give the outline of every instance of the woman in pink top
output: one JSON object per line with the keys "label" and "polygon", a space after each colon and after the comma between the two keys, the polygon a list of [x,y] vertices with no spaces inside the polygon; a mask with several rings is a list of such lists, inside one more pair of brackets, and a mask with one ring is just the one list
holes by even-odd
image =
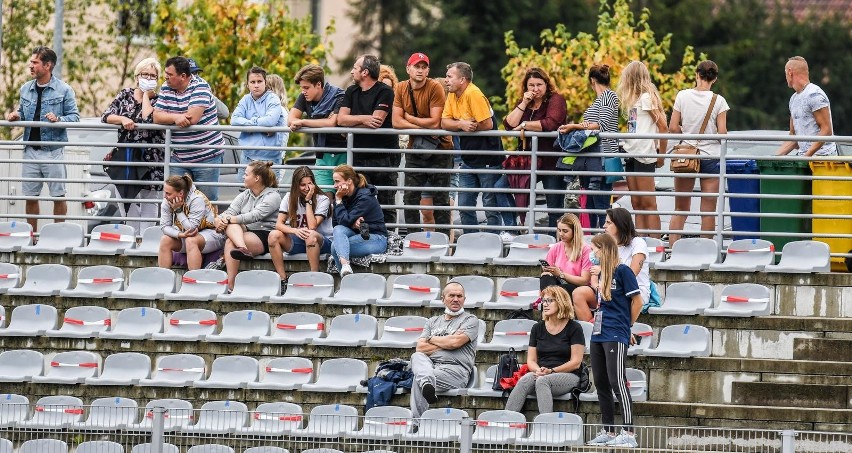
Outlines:
{"label": "woman in pink top", "polygon": [[540,279],[540,290],[556,285],[560,286],[571,294],[575,288],[590,284],[590,269],[592,265],[589,258],[591,247],[583,242],[583,231],[577,216],[568,212],[557,221],[557,243],[551,248],[546,257],[548,266],[542,266],[542,273]]}

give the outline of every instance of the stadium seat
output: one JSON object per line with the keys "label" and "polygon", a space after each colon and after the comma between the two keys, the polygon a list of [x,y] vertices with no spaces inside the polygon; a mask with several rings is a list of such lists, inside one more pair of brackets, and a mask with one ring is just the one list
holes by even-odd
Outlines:
{"label": "stadium seat", "polygon": [[715,307],[705,309],[703,313],[706,316],[720,316],[743,317],[765,316],[771,314],[772,306],[771,292],[768,287],[757,284],[743,283],[745,284],[735,284],[726,286],[721,292],[719,304]]}
{"label": "stadium seat", "polygon": [[248,343],[257,342],[260,337],[268,336],[270,331],[270,318],[268,314],[262,311],[252,310],[242,310],[228,313],[223,317],[221,333],[216,334],[212,334],[204,336],[204,341],[211,342],[240,343]]}
{"label": "stadium seat", "polygon": [[86,378],[97,376],[99,370],[101,359],[98,355],[92,352],[82,351],[59,352],[49,361],[43,376],[33,376],[32,382],[37,383],[70,384],[80,384],[84,383]]}
{"label": "stadium seat", "polygon": [[495,302],[485,302],[482,307],[486,309],[505,309],[509,310],[526,309],[539,298],[540,290],[540,285],[539,278],[533,277],[515,277],[513,278],[508,278],[503,282]]}
{"label": "stadium seat", "polygon": [[16,288],[10,288],[5,292],[9,295],[22,296],[58,296],[61,290],[70,288],[71,278],[71,269],[67,266],[59,264],[38,264],[28,268],[26,272],[26,277],[23,286]]}
{"label": "stadium seat", "polygon": [[663,241],[657,238],[645,237],[641,237],[646,243],[648,252],[647,261],[649,263],[649,267],[653,268],[656,263],[661,262],[665,260],[665,245]]}
{"label": "stadium seat", "polygon": [[[76,397],[70,396],[46,396],[39,399],[36,404],[35,410],[30,420],[23,421],[16,424],[16,428],[41,429],[58,429],[67,428],[77,422],[81,421],[84,412],[82,400]],[[44,453],[44,449],[36,453]]]}
{"label": "stadium seat", "polygon": [[367,341],[375,339],[377,332],[377,322],[376,318],[370,315],[356,313],[339,315],[332,319],[328,332],[327,338],[314,338],[311,343],[316,345],[335,346],[360,346],[365,345]]}
{"label": "stadium seat", "polygon": [[660,307],[649,307],[648,313],[653,314],[692,315],[702,314],[705,309],[712,307],[713,303],[713,289],[709,284],[701,282],[676,282],[668,284],[665,293],[665,297]]}
{"label": "stadium seat", "polygon": [[200,409],[196,424],[182,428],[181,433],[206,434],[224,434],[233,433],[238,429],[246,426],[249,418],[248,410],[245,404],[240,402],[226,400],[224,401],[211,401],[204,403]]}
{"label": "stadium seat", "polygon": [[[21,272],[20,267],[14,264],[6,263],[0,263],[0,294],[4,294],[11,288],[17,288],[21,280]],[[0,321],[0,325],[2,325],[2,321]]]}
{"label": "stadium seat", "polygon": [[123,250],[123,254],[130,256],[149,256],[154,257],[158,256],[160,241],[164,234],[161,227],[157,225],[146,228],[142,234],[141,243],[136,247]]}
{"label": "stadium seat", "polygon": [[18,251],[25,246],[31,246],[33,234],[32,228],[27,221],[12,220],[10,221],[0,222],[0,251],[5,253]]}
{"label": "stadium seat", "polygon": [[[464,287],[465,293],[465,299],[464,308],[477,308],[482,307],[484,303],[493,301],[495,286],[494,281],[488,277],[473,275],[467,275],[465,276],[458,276],[449,280],[448,283],[453,282],[459,283]],[[442,294],[439,292],[434,300],[430,301],[429,306],[435,308],[443,308]]]}
{"label": "stadium seat", "polygon": [[174,270],[156,267],[147,267],[133,270],[130,275],[128,284],[124,290],[114,291],[110,296],[117,298],[152,300],[163,299],[166,294],[175,292],[175,275]]}
{"label": "stadium seat", "polygon": [[534,234],[525,234],[516,236],[511,243],[508,244],[509,250],[507,256],[503,258],[499,257],[493,259],[492,263],[496,265],[521,265],[525,266],[538,265],[539,260],[545,259],[548,252],[555,242],[555,238],[547,234],[536,233]]}
{"label": "stadium seat", "polygon": [[582,445],[584,440],[583,437],[583,421],[579,415],[571,413],[559,412],[538,414],[531,424],[531,429],[528,437],[516,439],[515,443],[519,445],[542,446],[561,448],[570,445]]}
{"label": "stadium seat", "polygon": [[711,336],[709,330],[705,327],[697,325],[687,324],[665,326],[661,331],[657,347],[652,349],[648,349],[644,351],[643,355],[649,356],[666,357],[705,357],[710,356],[711,346]]}
{"label": "stadium seat", "polygon": [[402,436],[404,440],[424,442],[451,442],[458,441],[461,433],[461,419],[468,417],[468,413],[462,410],[448,407],[446,408],[437,408],[424,411],[420,419],[413,422],[418,425],[417,431],[412,433],[407,433]]}
{"label": "stadium seat", "polygon": [[308,344],[314,339],[318,338],[324,333],[325,325],[324,318],[318,314],[305,312],[285,313],[278,317],[273,324],[270,336],[259,337],[258,342],[262,344]]}
{"label": "stadium seat", "polygon": [[202,445],[196,445],[188,449],[186,453],[236,453],[232,447],[220,444],[204,444]]}
{"label": "stadium seat", "polygon": [[358,420],[358,416],[357,409],[351,406],[340,404],[328,404],[314,407],[311,411],[306,428],[293,429],[290,434],[293,437],[325,438],[332,437],[340,437],[343,433],[355,430]]}
{"label": "stadium seat", "polygon": [[470,373],[468,383],[462,388],[452,388],[447,390],[435,392],[437,396],[442,396],[453,397],[462,395],[466,394],[471,389],[478,388],[478,373],[476,369],[475,369]]}
{"label": "stadium seat", "polygon": [[69,222],[62,222],[58,223],[50,223],[45,225],[39,230],[38,241],[35,245],[25,245],[20,248],[20,252],[29,254],[33,253],[48,254],[69,254],[74,247],[82,246],[84,241],[84,232],[82,226],[78,224]]}
{"label": "stadium seat", "polygon": [[100,440],[94,441],[85,441],[76,446],[75,453],[124,453],[124,449],[121,444],[112,441]]}
{"label": "stadium seat", "polygon": [[[633,368],[626,368],[625,371],[626,383],[633,402],[642,402],[648,400],[648,388],[646,375],[643,371]],[[594,401],[598,401],[598,395],[596,390],[580,394],[580,401],[584,401],[589,402]],[[613,393],[614,399],[617,402],[618,400]]]}
{"label": "stadium seat", "polygon": [[290,453],[289,450],[285,449],[281,447],[267,446],[260,446],[258,447],[251,447],[246,449],[243,453]]}
{"label": "stadium seat", "polygon": [[[136,445],[131,449],[131,453],[151,453],[154,451],[151,443],[145,443]],[[162,453],[181,453],[178,447],[172,444],[168,443],[164,443],[162,446]]]}
{"label": "stadium seat", "polygon": [[5,326],[6,316],[6,312],[5,308],[1,304],[0,306],[0,328],[2,328]]}
{"label": "stadium seat", "polygon": [[41,376],[44,370],[44,358],[41,352],[30,350],[8,350],[0,353],[0,382],[11,382],[15,383],[29,381],[36,376]]}
{"label": "stadium seat", "polygon": [[120,224],[110,224],[106,225],[97,225],[92,231],[89,243],[85,246],[72,248],[72,254],[103,255],[115,255],[122,254],[125,249],[131,249],[135,247],[136,243],[135,231],[132,226]]}
{"label": "stadium seat", "polygon": [[503,243],[499,235],[493,233],[481,232],[470,232],[462,235],[457,239],[455,250],[453,256],[441,256],[438,262],[450,264],[476,264],[481,265],[490,262],[491,260],[502,256],[503,247]]}
{"label": "stadium seat", "polygon": [[271,297],[279,295],[281,283],[280,278],[277,273],[266,270],[247,270],[238,273],[234,281],[234,287],[230,294],[223,293],[218,295],[216,300],[223,302],[268,302]]}
{"label": "stadium seat", "polygon": [[6,428],[15,426],[20,422],[24,421],[29,415],[30,407],[29,400],[26,396],[15,394],[0,394],[0,427]]}
{"label": "stadium seat", "polygon": [[199,269],[187,271],[181,278],[181,285],[177,292],[166,293],[163,298],[168,301],[174,300],[195,301],[207,301],[216,299],[218,295],[224,294],[227,287],[227,276],[224,271],[212,269]]}
{"label": "stadium seat", "polygon": [[133,340],[150,339],[154,334],[163,332],[164,315],[159,309],[146,307],[134,307],[121,310],[117,315],[110,331],[102,331],[98,333],[98,337],[108,339],[122,339]]}
{"label": "stadium seat", "polygon": [[416,232],[406,235],[403,241],[402,255],[388,255],[386,262],[408,262],[412,263],[417,262],[423,263],[428,262],[437,262],[440,257],[447,255],[449,248],[449,239],[446,234],[439,232]]}
{"label": "stadium seat", "polygon": [[309,359],[301,357],[285,357],[270,360],[264,368],[265,373],[261,377],[259,382],[252,382],[248,383],[248,388],[255,389],[294,390],[312,381],[313,375],[313,364]]}
{"label": "stadium seat", "polygon": [[590,344],[593,328],[593,324],[589,322],[585,321],[577,321],[581,326],[583,330],[585,341],[585,352],[587,355],[590,351]]}
{"label": "stadium seat", "polygon": [[311,383],[303,384],[300,388],[301,391],[312,392],[350,392],[354,391],[361,381],[367,379],[367,363],[361,360],[346,358],[336,358],[323,361],[320,366],[315,383]]}
{"label": "stadium seat", "polygon": [[153,340],[170,341],[200,341],[208,335],[213,334],[217,326],[217,316],[212,311],[204,309],[182,309],[176,311],[171,315],[166,323],[165,331],[162,333],[156,333],[152,335]]}
{"label": "stadium seat", "polygon": [[416,345],[417,340],[421,335],[428,320],[421,316],[395,316],[386,320],[382,329],[382,334],[380,339],[376,340],[367,340],[366,345],[372,347],[411,348]]}
{"label": "stadium seat", "polygon": [[482,343],[478,345],[478,350],[502,351],[507,351],[511,348],[518,350],[527,350],[529,343],[531,327],[536,324],[537,321],[526,319],[499,320],[494,326],[493,334],[491,342]]}
{"label": "stadium seat", "polygon": [[138,385],[143,386],[174,387],[186,387],[191,386],[194,382],[203,378],[205,370],[205,363],[203,358],[197,355],[191,354],[176,354],[163,356],[157,359],[155,372],[150,379],[141,379]]}
{"label": "stadium seat", "polygon": [[433,300],[441,294],[440,280],[436,276],[424,274],[407,274],[405,275],[399,275],[393,282],[391,294],[386,298],[381,298],[376,300],[376,306],[399,306],[416,307],[428,305],[432,299]]}
{"label": "stadium seat", "polygon": [[777,265],[771,263],[765,266],[764,271],[768,272],[787,273],[803,273],[830,272],[831,268],[830,249],[827,243],[817,241],[805,240],[803,241],[794,241],[786,243],[783,248],[780,261]]}
{"label": "stadium seat", "polygon": [[11,441],[7,439],[0,438],[0,453],[13,453],[14,451],[13,445]]}
{"label": "stadium seat", "polygon": [[382,275],[371,273],[355,273],[344,276],[341,280],[339,289],[332,297],[323,297],[321,302],[326,304],[347,305],[354,305],[358,306],[371,304],[375,304],[376,300],[385,297],[386,291],[386,278]]}
{"label": "stadium seat", "polygon": [[359,430],[355,430],[345,433],[345,436],[355,439],[384,440],[390,440],[399,438],[410,430],[412,413],[410,409],[396,406],[375,406],[366,411],[363,420],[363,427]]}
{"label": "stadium seat", "polygon": [[754,272],[761,271],[768,265],[774,263],[775,255],[775,247],[771,242],[758,239],[744,239],[732,241],[726,250],[724,262],[711,264],[709,270],[714,271],[747,272]]}
{"label": "stadium seat", "polygon": [[492,386],[496,375],[497,365],[490,365],[484,373],[480,373],[479,385],[466,391],[466,394],[471,396],[486,397],[503,397],[503,391],[499,391],[493,390]]}
{"label": "stadium seat", "polygon": [[66,442],[56,439],[34,439],[23,442],[18,450],[18,453],[68,453],[68,447]]}
{"label": "stadium seat", "polygon": [[671,254],[667,260],[655,263],[653,268],[663,270],[704,270],[709,269],[710,265],[717,262],[719,253],[715,241],[711,239],[701,238],[682,238],[674,243],[672,247]]}
{"label": "stadium seat", "polygon": [[337,449],[329,448],[313,448],[309,449],[306,449],[301,451],[301,453],[345,453],[342,451]]}
{"label": "stadium seat", "polygon": [[148,432],[152,431],[152,424],[155,408],[164,408],[164,431],[167,432],[177,431],[190,424],[194,417],[192,404],[186,400],[178,399],[158,399],[149,401],[145,408],[145,413],[143,418],[138,424],[130,425],[126,428],[127,431]]}
{"label": "stadium seat", "polygon": [[[334,290],[334,279],[332,275],[324,272],[298,272],[290,275],[288,278],[287,290],[285,294],[271,297],[268,302],[277,303],[311,304],[317,303],[323,298],[331,296]],[[278,286],[280,290],[280,279]]]}
{"label": "stadium seat", "polygon": [[103,307],[95,306],[76,306],[68,309],[65,313],[62,326],[58,329],[46,330],[45,335],[49,337],[82,338],[92,338],[97,337],[100,332],[108,330],[111,325],[111,315],[109,310]]}
{"label": "stadium seat", "polygon": [[505,410],[493,410],[482,412],[475,421],[476,427],[472,437],[472,444],[514,444],[517,439],[522,437],[526,431],[526,420],[523,414],[517,412]]}
{"label": "stadium seat", "polygon": [[98,398],[92,401],[89,410],[89,414],[86,420],[72,424],[73,429],[92,431],[115,430],[122,429],[137,422],[138,405],[136,401],[128,398],[114,397],[108,397],[104,398]]}
{"label": "stadium seat", "polygon": [[193,383],[193,387],[200,388],[225,388],[230,389],[247,388],[248,384],[258,380],[258,361],[250,357],[235,355],[217,357],[212,363],[209,377],[205,380],[200,380]]}
{"label": "stadium seat", "polygon": [[235,432],[240,435],[263,436],[281,436],[286,434],[295,429],[300,429],[304,418],[302,408],[296,404],[284,402],[274,402],[272,403],[263,403],[257,406],[251,417],[250,426],[239,428]]}
{"label": "stadium seat", "polygon": [[124,283],[124,275],[122,270],[118,267],[105,265],[98,265],[81,268],[77,276],[77,286],[72,289],[64,289],[60,291],[60,295],[64,297],[77,297],[100,298],[110,297],[112,292],[122,290]]}
{"label": "stadium seat", "polygon": [[100,376],[86,378],[84,382],[88,385],[101,385],[124,386],[137,385],[140,380],[149,378],[151,371],[151,360],[146,354],[134,352],[113,353],[105,358]]}
{"label": "stadium seat", "polygon": [[643,355],[645,351],[653,346],[654,336],[653,329],[647,324],[635,322],[631,328],[631,332],[637,339],[637,343],[628,347],[628,355]]}

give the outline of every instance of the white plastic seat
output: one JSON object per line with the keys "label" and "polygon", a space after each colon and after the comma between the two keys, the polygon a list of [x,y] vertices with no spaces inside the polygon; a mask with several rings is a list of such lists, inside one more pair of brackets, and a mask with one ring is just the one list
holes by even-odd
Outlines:
{"label": "white plastic seat", "polygon": [[18,251],[25,246],[31,246],[33,234],[32,228],[28,222],[16,220],[0,222],[0,251],[5,253]]}
{"label": "white plastic seat", "polygon": [[645,350],[643,354],[647,356],[670,357],[705,357],[710,356],[711,348],[711,338],[709,330],[705,327],[697,325],[687,324],[678,324],[664,327],[660,334],[658,344],[656,348]]}
{"label": "white plastic seat", "polygon": [[114,397],[107,397],[93,400],[89,409],[89,414],[86,420],[72,424],[73,428],[83,430],[99,431],[104,430],[117,430],[122,429],[137,422],[138,405],[136,401],[128,398]]}
{"label": "white plastic seat", "polygon": [[251,447],[243,451],[243,453],[290,453],[290,451],[281,447],[269,446],[261,446],[257,447]]}
{"label": "white plastic seat", "polygon": [[[131,449],[131,453],[151,453],[154,451],[151,443],[145,443],[136,445]],[[164,443],[162,446],[162,453],[181,453],[178,447],[172,444],[168,443]]]}
{"label": "white plastic seat", "polygon": [[84,383],[86,378],[97,376],[99,370],[101,359],[97,354],[85,351],[70,351],[66,352],[57,353],[50,361],[43,376],[33,376],[32,382],[40,383],[71,384],[75,383],[79,384]]}
{"label": "white plastic seat", "polygon": [[473,434],[472,439],[473,444],[514,444],[517,439],[522,437],[526,431],[526,420],[523,414],[517,412],[505,410],[494,410],[481,413],[476,421],[476,428]]}
{"label": "white plastic seat", "polygon": [[377,330],[377,322],[376,318],[370,315],[356,313],[339,315],[332,319],[328,332],[327,338],[314,338],[311,343],[313,344],[331,346],[358,346],[365,345],[368,341],[376,338]]}
{"label": "white plastic seat", "polygon": [[415,421],[418,425],[418,429],[416,433],[408,433],[403,435],[403,439],[412,441],[429,442],[445,442],[458,441],[461,433],[461,420],[468,416],[467,411],[448,407],[442,408],[429,409],[423,412],[420,419]]}
{"label": "white plastic seat", "polygon": [[425,317],[419,316],[396,316],[386,320],[382,329],[382,334],[380,339],[376,340],[367,340],[366,346],[377,347],[410,348],[415,346],[418,339],[422,333],[425,325],[428,321]]}
{"label": "white plastic seat", "polygon": [[234,281],[234,288],[230,294],[224,293],[217,296],[216,300],[223,302],[265,302],[269,301],[270,297],[279,295],[281,283],[280,278],[276,272],[265,270],[248,270],[238,273]]}
{"label": "white plastic seat", "polygon": [[304,418],[302,409],[298,404],[283,402],[274,402],[272,403],[263,403],[258,406],[251,416],[250,426],[238,428],[235,433],[242,435],[261,436],[280,436],[286,434],[295,429],[300,429]]}
{"label": "white plastic seat", "polygon": [[212,311],[204,309],[184,309],[176,311],[171,315],[166,323],[165,332],[152,334],[153,340],[168,341],[197,341],[201,340],[207,336],[214,333],[218,323],[217,316]]}
{"label": "white plastic seat", "polygon": [[434,299],[440,295],[440,280],[436,276],[424,274],[408,274],[398,276],[393,282],[391,295],[386,298],[381,298],[376,300],[376,306],[423,306],[427,305]]}
{"label": "white plastic seat", "polygon": [[198,445],[191,447],[187,450],[187,453],[236,453],[232,447],[220,444],[205,444],[203,445]]}
{"label": "white plastic seat", "polygon": [[[464,287],[465,295],[465,299],[464,308],[477,308],[482,307],[484,303],[494,301],[495,284],[493,280],[489,277],[474,275],[456,276],[448,281],[448,283],[454,282],[460,284]],[[435,300],[430,301],[429,306],[435,308],[443,308],[442,294],[438,293]]]}
{"label": "white plastic seat", "polygon": [[593,330],[593,324],[587,321],[576,321],[579,323],[583,330],[585,342],[585,354],[590,354],[590,348],[591,338]]}
{"label": "white plastic seat", "polygon": [[247,388],[248,384],[258,380],[258,361],[250,357],[234,355],[216,357],[211,366],[211,372],[207,379],[194,382],[192,385],[197,388],[226,388],[230,389]]}
{"label": "white plastic seat", "polygon": [[31,419],[16,424],[17,428],[44,429],[56,429],[67,428],[77,422],[81,421],[84,412],[82,400],[76,397],[70,396],[47,396],[39,399],[36,404],[35,410]]}
{"label": "white plastic seat", "polygon": [[650,307],[648,311],[651,314],[694,315],[703,313],[705,309],[712,307],[713,303],[713,289],[709,284],[701,282],[677,282],[669,284],[666,288],[665,297],[660,307]]}
{"label": "white plastic seat", "polygon": [[783,248],[780,261],[777,265],[771,263],[763,268],[767,272],[790,273],[803,273],[830,272],[831,268],[830,251],[828,244],[818,241],[805,240],[803,241],[794,241],[786,243]]}
{"label": "white plastic seat", "polygon": [[[631,396],[631,400],[634,402],[648,401],[648,388],[646,376],[643,371],[633,368],[625,368],[626,385]],[[580,394],[580,401],[593,402],[598,401],[598,395],[596,390]],[[618,399],[613,392],[614,401],[618,401]]]}
{"label": "white plastic seat", "polygon": [[471,396],[486,397],[496,397],[498,398],[503,397],[503,391],[499,391],[493,390],[492,385],[496,375],[497,365],[492,365],[487,368],[485,372],[480,374],[479,385],[474,388],[471,388],[467,390],[466,394]]}
{"label": "white plastic seat", "polygon": [[69,289],[71,280],[71,269],[67,266],[59,264],[38,264],[28,268],[26,272],[26,277],[23,286],[16,288],[10,288],[5,292],[10,295],[25,296],[55,296],[59,295],[61,290]]}
{"label": "white plastic seat", "polygon": [[98,440],[96,441],[86,441],[79,444],[76,448],[75,453],[124,453],[124,449],[121,444],[112,441]]}
{"label": "white plastic seat", "polygon": [[308,344],[314,339],[318,338],[324,333],[325,325],[325,321],[323,317],[315,313],[301,312],[287,313],[278,317],[273,324],[270,336],[259,337],[258,342],[262,344]]}
{"label": "white plastic seat", "polygon": [[34,439],[23,442],[18,450],[18,453],[68,453],[68,447],[66,442],[56,439],[42,438],[44,439]]}
{"label": "white plastic seat", "polygon": [[546,234],[534,233],[536,234],[525,234],[516,236],[508,246],[509,250],[507,256],[503,258],[493,258],[492,263],[496,265],[536,265],[540,260],[544,259],[555,241],[553,236]]}
{"label": "white plastic seat", "polygon": [[69,222],[62,222],[46,224],[39,230],[38,241],[35,245],[26,245],[21,247],[19,251],[25,253],[30,253],[69,254],[74,247],[82,246],[84,241],[84,231],[81,225]]}
{"label": "white plastic seat", "polygon": [[0,453],[13,453],[13,450],[14,451],[12,442],[8,439],[4,439],[0,438]]}
{"label": "white plastic seat", "polygon": [[583,445],[583,422],[580,416],[572,413],[558,412],[538,414],[531,425],[531,430],[528,437],[516,439],[516,444],[522,445],[546,446],[551,447],[561,447],[569,445]]}
{"label": "white plastic seat", "polygon": [[[291,274],[288,278],[287,291],[284,295],[270,297],[269,302],[276,303],[311,304],[319,302],[323,298],[331,296],[334,290],[334,280],[332,275],[324,272],[298,272]],[[277,287],[280,289],[280,279]]]}
{"label": "white plastic seat", "polygon": [[631,332],[637,339],[637,344],[629,346],[628,351],[628,355],[644,355],[645,351],[653,346],[654,336],[653,329],[647,324],[635,322],[631,328]]}
{"label": "white plastic seat", "polygon": [[300,453],[345,453],[342,451],[337,449],[329,448],[310,448],[312,449],[307,449],[301,451],[303,452]]}
{"label": "white plastic seat", "polygon": [[388,440],[400,438],[410,430],[412,413],[410,409],[396,406],[375,406],[366,411],[363,420],[363,427],[359,430],[345,433],[345,436],[357,439],[384,440]]}
{"label": "white plastic seat", "polygon": [[666,261],[654,263],[654,268],[664,270],[705,270],[710,268],[710,265],[718,261],[718,252],[716,244],[714,240],[705,238],[681,238],[673,244],[670,257]]}
{"label": "white plastic seat", "polygon": [[415,232],[407,235],[403,241],[403,245],[402,254],[397,256],[388,255],[386,262],[437,262],[440,257],[447,255],[449,248],[449,239],[446,234],[439,232]]}
{"label": "white plastic seat", "polygon": [[65,313],[62,326],[58,329],[54,330],[52,329],[45,332],[45,336],[52,337],[81,338],[90,338],[97,337],[99,332],[106,331],[111,325],[111,315],[109,310],[103,307],[95,306],[78,306],[69,308]]}
{"label": "white plastic seat", "polygon": [[129,425],[125,430],[132,431],[150,432],[152,429],[152,424],[155,408],[164,408],[164,431],[169,432],[176,431],[190,424],[194,417],[192,404],[186,400],[178,399],[158,399],[150,401],[146,406],[143,419],[137,424]]}
{"label": "white plastic seat", "polygon": [[164,315],[159,309],[146,307],[134,307],[121,310],[117,315],[111,330],[98,332],[98,338],[115,339],[134,339],[138,340],[151,338],[154,334],[163,332]]}
{"label": "white plastic seat", "polygon": [[0,394],[0,427],[6,428],[15,426],[20,422],[24,421],[29,415],[30,407],[29,400],[26,396],[15,394]]}
{"label": "white plastic seat", "polygon": [[41,352],[30,350],[8,350],[0,353],[0,382],[18,382],[31,381],[33,377],[42,375],[44,367],[44,358]]}
{"label": "white plastic seat", "polygon": [[130,275],[128,284],[124,290],[117,290],[110,295],[115,298],[154,300],[163,299],[166,294],[175,292],[175,275],[174,270],[156,267],[147,267],[133,270]]}
{"label": "white plastic seat", "polygon": [[478,345],[478,350],[507,351],[511,348],[518,350],[527,350],[529,343],[531,327],[536,324],[537,321],[526,319],[499,320],[495,325],[491,342],[482,343]]}
{"label": "white plastic seat", "polygon": [[367,379],[367,363],[361,360],[346,358],[336,358],[324,361],[320,366],[315,383],[311,383],[303,384],[300,388],[301,391],[312,392],[350,392],[354,391],[361,381]]}
{"label": "white plastic seat", "polygon": [[775,255],[775,247],[771,242],[758,239],[744,239],[733,241],[728,247],[725,254],[724,262],[711,264],[709,270],[714,271],[747,272],[761,271],[768,265],[774,263]]}
{"label": "white plastic seat", "polygon": [[157,359],[156,368],[151,378],[147,379],[141,379],[138,385],[143,386],[174,387],[188,387],[193,383],[203,378],[205,370],[205,363],[203,358],[197,355],[191,354],[175,354],[163,356]]}
{"label": "white plastic seat", "polygon": [[161,227],[157,225],[148,227],[143,231],[141,241],[137,247],[126,249],[122,252],[129,256],[158,256],[160,241],[164,234]]}
{"label": "white plastic seat", "polygon": [[268,314],[262,311],[252,310],[242,310],[228,313],[223,317],[221,333],[216,334],[212,334],[205,336],[204,340],[208,342],[247,343],[257,342],[260,337],[264,337],[269,335],[270,327],[270,318]]}
{"label": "white plastic seat", "polygon": [[[18,265],[7,263],[0,263],[0,294],[5,294],[10,288],[17,288],[21,280],[21,271]],[[2,325],[2,321],[0,321],[0,325]]]}
{"label": "white plastic seat", "polygon": [[719,304],[715,307],[705,309],[703,313],[706,316],[722,316],[743,317],[766,316],[771,314],[772,304],[771,292],[768,287],[762,285],[746,283],[744,284],[735,284],[726,286],[721,292]]}
{"label": "white plastic seat", "polygon": [[167,300],[204,301],[214,300],[220,295],[224,293],[227,287],[227,275],[224,271],[213,269],[197,269],[188,271],[181,277],[181,285],[177,292],[166,293],[163,298]]}
{"label": "white plastic seat", "polygon": [[344,276],[341,280],[339,289],[332,297],[322,297],[322,303],[326,304],[347,305],[363,305],[374,304],[377,299],[384,298],[386,293],[386,280],[383,275],[371,273],[355,273]]}
{"label": "white plastic seat", "polygon": [[112,292],[122,290],[124,283],[124,275],[122,270],[118,267],[105,265],[98,265],[82,268],[77,275],[77,286],[72,289],[61,290],[60,295],[64,297],[78,297],[101,298],[111,297]]}
{"label": "white plastic seat", "polygon": [[438,262],[445,263],[456,263],[477,264],[481,265],[490,262],[491,260],[502,256],[503,247],[503,243],[499,235],[493,233],[481,232],[472,232],[461,235],[457,240],[454,254],[451,256],[441,256]]}
{"label": "white plastic seat", "polygon": [[196,424],[182,428],[182,433],[208,434],[224,434],[233,433],[238,429],[246,426],[248,421],[249,416],[247,407],[244,403],[240,402],[225,400],[226,401],[211,401],[204,403],[200,409]]}
{"label": "white plastic seat", "polygon": [[478,379],[478,374],[476,368],[469,373],[469,378],[467,384],[462,388],[453,388],[442,391],[435,392],[437,396],[454,397],[467,394],[471,389],[477,388],[479,384]]}
{"label": "white plastic seat", "polygon": [[313,363],[309,359],[301,357],[284,357],[270,360],[264,368],[264,373],[261,377],[259,382],[248,382],[248,388],[255,389],[294,390],[299,388],[304,384],[310,383],[313,377]]}
{"label": "white plastic seat", "polygon": [[534,302],[539,298],[540,290],[540,282],[538,278],[532,277],[515,277],[506,279],[503,283],[501,287],[495,302],[485,302],[482,308],[489,309],[504,309],[513,310],[530,308],[530,304]]}
{"label": "white plastic seat", "polygon": [[149,378],[151,371],[151,362],[150,357],[143,353],[131,352],[125,352],[112,354],[106,357],[103,364],[103,368],[100,376],[86,378],[84,382],[88,385],[103,385],[124,386],[137,385],[140,380]]}
{"label": "white plastic seat", "polygon": [[292,437],[329,438],[330,437],[340,437],[343,433],[355,430],[357,425],[358,417],[357,411],[354,407],[342,404],[328,404],[314,407],[310,413],[307,426],[302,429],[295,429],[290,432]]}
{"label": "white plastic seat", "polygon": [[76,247],[72,249],[72,254],[105,255],[115,255],[122,254],[125,249],[132,249],[136,244],[135,230],[132,226],[120,224],[107,224],[94,227],[89,242],[86,246]]}
{"label": "white plastic seat", "polygon": [[648,253],[647,260],[649,267],[653,267],[656,263],[665,261],[665,245],[663,241],[659,239],[650,237],[641,237],[646,243]]}

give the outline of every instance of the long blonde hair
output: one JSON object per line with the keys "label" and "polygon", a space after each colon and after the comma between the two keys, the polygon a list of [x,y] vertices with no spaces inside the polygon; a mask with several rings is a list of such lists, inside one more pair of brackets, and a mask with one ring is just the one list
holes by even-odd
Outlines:
{"label": "long blonde hair", "polygon": [[[645,92],[650,95],[653,108],[663,114],[664,110],[662,100],[656,87],[651,80],[649,72],[645,64],[639,61],[631,61],[623,70],[619,78],[616,90],[616,93],[620,101],[622,112],[625,117],[629,117],[629,112]],[[657,121],[656,116],[653,120]]]}
{"label": "long blonde hair", "polygon": [[284,81],[279,75],[275,74],[267,74],[266,79],[267,89],[273,92],[279,97],[282,106],[286,111],[289,100]]}
{"label": "long blonde hair", "polygon": [[556,225],[563,224],[571,228],[572,232],[572,238],[569,251],[569,257],[571,261],[577,261],[581,256],[583,248],[583,230],[579,219],[574,213],[565,213],[558,221]]}
{"label": "long blonde hair", "polygon": [[591,241],[594,246],[598,248],[597,255],[600,262],[600,273],[598,277],[599,285],[599,291],[602,299],[608,301],[612,299],[611,291],[613,278],[616,267],[621,263],[618,254],[618,247],[613,237],[606,233],[602,233],[594,236]]}

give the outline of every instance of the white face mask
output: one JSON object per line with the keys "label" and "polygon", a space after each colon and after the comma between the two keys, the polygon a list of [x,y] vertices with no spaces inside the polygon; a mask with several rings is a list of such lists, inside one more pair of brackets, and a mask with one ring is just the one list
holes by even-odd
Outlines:
{"label": "white face mask", "polygon": [[449,307],[445,307],[445,314],[452,316],[457,316],[461,314],[465,311],[463,307],[461,308],[457,311],[451,311]]}
{"label": "white face mask", "polygon": [[138,87],[144,92],[155,90],[157,87],[157,80],[151,80],[142,78],[138,78]]}

